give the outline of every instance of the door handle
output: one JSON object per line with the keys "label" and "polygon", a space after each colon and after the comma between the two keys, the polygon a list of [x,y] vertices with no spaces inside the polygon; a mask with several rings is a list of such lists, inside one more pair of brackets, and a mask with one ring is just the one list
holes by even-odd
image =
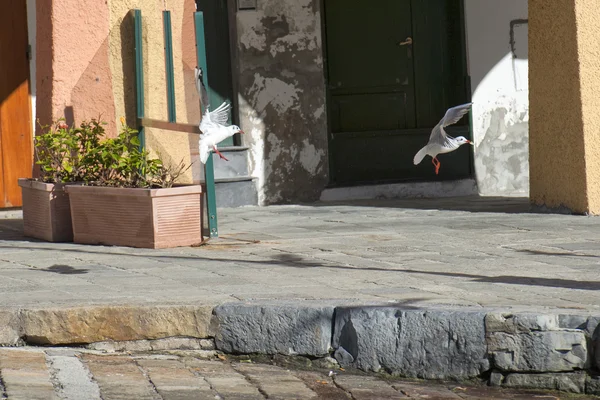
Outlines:
{"label": "door handle", "polygon": [[396,44],[399,46],[412,45],[413,43],[413,39],[411,37],[407,37],[405,41],[399,42]]}

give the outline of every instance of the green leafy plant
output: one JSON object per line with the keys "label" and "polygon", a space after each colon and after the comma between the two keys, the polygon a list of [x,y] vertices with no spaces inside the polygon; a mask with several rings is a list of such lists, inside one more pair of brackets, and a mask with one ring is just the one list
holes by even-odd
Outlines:
{"label": "green leafy plant", "polygon": [[35,138],[36,155],[36,164],[40,166],[40,180],[50,183],[82,182],[89,185],[131,188],[168,188],[173,186],[180,175],[187,170],[183,161],[175,166],[164,163],[160,157],[151,159],[147,150],[141,148],[137,131],[127,126],[122,118],[122,129],[117,137],[104,139],[106,123],[102,123],[95,119],[84,122],[77,128],[67,126],[62,119],[51,126],[43,126],[44,133]]}
{"label": "green leafy plant", "polygon": [[88,157],[84,159],[84,164],[89,166],[90,185],[135,188],[165,188],[172,187],[179,176],[187,169],[182,162],[177,166],[166,165],[161,158],[150,158],[147,150],[141,148],[138,132],[123,123],[122,131],[117,137],[107,139],[100,143],[88,153]]}
{"label": "green leafy plant", "polygon": [[100,142],[101,137],[105,135],[104,124],[96,120],[82,122],[78,128],[68,126],[62,118],[48,126],[41,126],[43,133],[34,138],[36,163],[40,169],[40,180],[47,183],[57,183],[80,182],[89,180],[89,168],[88,161],[90,153]]}

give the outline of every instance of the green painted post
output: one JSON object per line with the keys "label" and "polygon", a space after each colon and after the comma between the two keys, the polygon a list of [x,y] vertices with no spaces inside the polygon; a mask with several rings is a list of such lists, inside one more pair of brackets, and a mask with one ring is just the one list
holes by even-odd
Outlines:
{"label": "green painted post", "polygon": [[176,122],[175,86],[174,81],[173,47],[172,40],[171,16],[170,11],[164,10],[163,15],[164,41],[165,45],[165,64],[166,74],[167,90],[168,112],[168,116],[169,122]]}
{"label": "green painted post", "polygon": [[[216,200],[215,182],[214,177],[213,157],[211,152],[205,165],[205,181],[208,216],[209,237],[213,238],[218,237],[218,226]],[[209,93],[209,99],[211,99],[211,90],[208,86],[208,75],[206,57],[206,49],[203,12],[195,12],[194,16],[196,40],[197,60],[198,66],[202,69],[205,84]],[[204,113],[203,108],[200,113]]]}
{"label": "green painted post", "polygon": [[[143,52],[142,29],[142,19],[141,10],[137,9],[134,12],[134,31],[135,53],[136,90],[136,98],[137,118],[145,118],[144,97],[144,85],[143,62]],[[140,148],[145,149],[145,134],[143,125],[137,128],[139,132],[138,136],[140,141]]]}

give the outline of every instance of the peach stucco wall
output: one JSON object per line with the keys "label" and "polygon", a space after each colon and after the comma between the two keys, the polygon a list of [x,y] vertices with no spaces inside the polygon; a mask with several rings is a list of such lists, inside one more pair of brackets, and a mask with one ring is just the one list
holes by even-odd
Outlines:
{"label": "peach stucco wall", "polygon": [[580,69],[582,119],[584,132],[587,195],[588,203],[587,211],[593,214],[600,214],[600,94],[600,11],[597,0],[576,1],[576,11],[578,31],[578,41]]}
{"label": "peach stucco wall", "polygon": [[530,161],[530,195],[532,203],[553,209],[562,207],[581,213],[600,214],[600,113],[600,101],[598,95],[600,91],[600,43],[597,39],[600,32],[600,11],[595,0],[569,0],[553,2],[542,0],[529,0]]}
{"label": "peach stucco wall", "polygon": [[[136,126],[136,103],[133,17],[129,10],[142,9],[145,92],[145,113],[148,118],[167,120],[167,102],[164,53],[163,18],[163,2],[155,0],[63,0],[59,1],[41,0],[37,3],[39,32],[38,39],[38,65],[46,67],[38,69],[38,81],[40,85],[37,102],[38,116],[42,123],[49,123],[51,119],[66,117],[68,122],[77,124],[83,120],[99,117],[106,122],[108,135],[115,136],[120,125],[119,118],[124,115],[129,126]],[[198,124],[200,117],[198,98],[193,80],[193,70],[196,64],[193,16],[195,9],[195,0],[168,1],[172,24],[177,118],[177,122]],[[197,154],[197,136],[173,132],[146,129],[147,147],[167,161],[177,163],[182,160],[188,165]],[[192,179],[192,168],[183,180],[189,183]]]}

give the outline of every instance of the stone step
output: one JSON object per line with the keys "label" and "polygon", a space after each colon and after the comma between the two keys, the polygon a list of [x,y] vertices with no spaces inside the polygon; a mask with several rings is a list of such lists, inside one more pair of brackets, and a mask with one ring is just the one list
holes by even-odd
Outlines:
{"label": "stone step", "polygon": [[320,201],[343,201],[352,200],[406,198],[427,198],[456,197],[477,195],[477,185],[474,179],[464,179],[460,180],[427,182],[412,182],[354,186],[328,187],[322,191]]}
{"label": "stone step", "polygon": [[249,174],[248,157],[248,147],[236,146],[219,148],[219,151],[230,161],[221,160],[216,153],[212,153],[215,178],[217,180],[227,178],[234,178],[247,176]]}
{"label": "stone step", "polygon": [[[249,175],[248,154],[249,147],[235,146],[219,148],[219,150],[229,161],[222,160],[216,153],[212,153],[215,179],[243,177]],[[200,167],[193,167],[193,178],[195,182],[204,181],[204,166],[200,164],[198,151],[196,149],[192,149],[191,158],[195,165],[200,165]]]}
{"label": "stone step", "polygon": [[[216,153],[212,154],[213,159],[215,182],[215,187],[217,199],[217,207],[222,208],[237,207],[258,204],[258,193],[256,185],[256,178],[249,175],[248,154],[249,148],[242,146],[230,146],[226,147],[220,147],[219,150],[229,161],[222,160]],[[197,173],[194,177],[195,182],[204,182],[203,169],[197,169]]]}
{"label": "stone step", "polygon": [[256,179],[250,176],[239,176],[241,177],[215,179],[215,188],[218,208],[225,208],[238,207],[258,204],[258,193],[256,185]]}

